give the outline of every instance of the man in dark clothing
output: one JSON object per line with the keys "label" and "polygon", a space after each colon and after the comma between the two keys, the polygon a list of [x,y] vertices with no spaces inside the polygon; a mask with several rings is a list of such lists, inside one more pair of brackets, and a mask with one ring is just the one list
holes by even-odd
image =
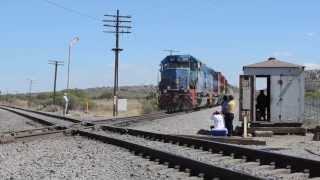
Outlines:
{"label": "man in dark clothing", "polygon": [[264,90],[261,90],[259,95],[257,97],[257,110],[258,108],[260,115],[259,113],[260,117],[259,115],[259,120],[262,120],[262,118],[265,122],[266,118],[266,110],[268,103],[267,97],[264,93]]}
{"label": "man in dark clothing", "polygon": [[233,128],[233,122],[234,116],[236,105],[236,103],[233,96],[231,94],[228,98],[227,109],[225,114],[224,112],[225,124],[226,128],[228,129],[228,136],[232,136]]}
{"label": "man in dark clothing", "polygon": [[222,107],[222,114],[224,114],[224,116],[227,112],[228,106],[228,101],[229,103],[228,98],[228,96],[226,95],[223,96]]}

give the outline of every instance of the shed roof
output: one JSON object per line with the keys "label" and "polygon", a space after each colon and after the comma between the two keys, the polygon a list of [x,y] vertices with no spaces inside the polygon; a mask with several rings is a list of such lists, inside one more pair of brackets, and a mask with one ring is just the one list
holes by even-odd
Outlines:
{"label": "shed roof", "polygon": [[271,57],[267,59],[269,60],[249,65],[244,66],[244,68],[302,68],[305,66],[290,63],[278,60],[278,59]]}

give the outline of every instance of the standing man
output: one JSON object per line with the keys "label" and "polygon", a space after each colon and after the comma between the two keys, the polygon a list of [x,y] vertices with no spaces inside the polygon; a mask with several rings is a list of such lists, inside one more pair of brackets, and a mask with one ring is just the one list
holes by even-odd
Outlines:
{"label": "standing man", "polygon": [[228,136],[232,136],[233,128],[233,123],[234,115],[236,107],[236,103],[233,96],[231,94],[229,97],[229,101],[227,107],[227,112],[225,114],[225,121],[226,127],[228,131]]}
{"label": "standing man", "polygon": [[259,115],[258,120],[261,120],[266,121],[266,109],[268,104],[267,100],[268,101],[267,97],[264,93],[264,90],[260,90],[260,94],[257,97],[257,109],[259,109],[260,115],[259,113],[260,117]]}
{"label": "standing man", "polygon": [[222,111],[221,109],[223,115],[225,115],[227,113],[228,105],[228,97],[229,96],[225,95],[223,97],[222,107]]}
{"label": "standing man", "polygon": [[65,102],[65,106],[64,115],[67,115],[68,114],[68,110],[69,100],[67,96],[67,92],[66,94],[65,92],[63,97]]}

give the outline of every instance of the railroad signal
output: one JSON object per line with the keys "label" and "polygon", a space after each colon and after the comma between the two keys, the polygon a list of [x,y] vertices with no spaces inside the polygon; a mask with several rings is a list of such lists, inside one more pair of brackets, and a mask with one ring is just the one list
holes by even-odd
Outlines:
{"label": "railroad signal", "polygon": [[110,19],[106,19],[102,21],[108,24],[104,24],[104,28],[105,27],[109,29],[102,31],[106,33],[111,33],[115,34],[116,38],[116,42],[115,46],[116,47],[111,50],[115,52],[115,61],[114,80],[114,90],[113,95],[114,93],[113,104],[113,115],[115,118],[118,114],[118,76],[119,56],[119,52],[123,50],[124,49],[119,48],[119,34],[127,34],[131,33],[130,30],[132,27],[130,26],[131,20],[131,16],[126,16],[120,15],[120,13],[118,9],[116,15],[103,15],[108,18]]}
{"label": "railroad signal", "polygon": [[60,61],[53,60],[49,61],[49,65],[50,64],[55,66],[54,81],[53,97],[53,105],[56,105],[56,88],[57,76],[58,66],[62,66],[64,64],[63,61]]}

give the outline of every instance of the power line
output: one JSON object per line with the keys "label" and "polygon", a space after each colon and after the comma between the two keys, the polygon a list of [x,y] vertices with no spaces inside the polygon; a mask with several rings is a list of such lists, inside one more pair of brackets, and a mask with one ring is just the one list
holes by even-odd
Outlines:
{"label": "power line", "polygon": [[56,7],[64,10],[70,13],[76,14],[80,16],[82,16],[88,18],[92,20],[101,22],[101,20],[95,17],[81,12],[70,8],[57,3],[49,0],[42,0],[43,2],[47,2],[46,3]]}
{"label": "power line", "polygon": [[115,57],[114,86],[114,93],[113,91],[114,96],[113,111],[113,115],[115,118],[118,114],[118,71],[119,53],[124,49],[119,48],[119,35],[122,34],[129,34],[132,27],[130,26],[131,20],[131,16],[126,16],[120,15],[120,13],[118,9],[116,15],[105,15],[105,17],[109,18],[102,21],[108,24],[104,24],[104,28],[105,27],[112,30],[106,30],[103,32],[107,33],[111,33],[115,34],[116,38],[116,47],[112,49],[115,53]]}

